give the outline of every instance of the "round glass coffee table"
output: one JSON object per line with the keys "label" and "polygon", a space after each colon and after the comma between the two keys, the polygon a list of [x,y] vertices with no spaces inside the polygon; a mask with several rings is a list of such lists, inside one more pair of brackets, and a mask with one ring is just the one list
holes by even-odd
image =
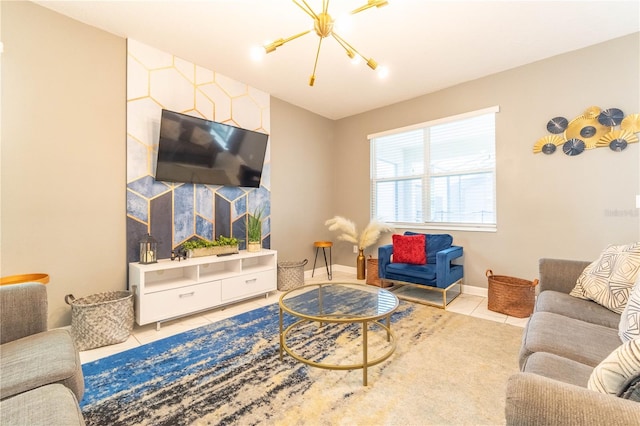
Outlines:
{"label": "round glass coffee table", "polygon": [[[380,363],[392,355],[396,347],[396,339],[390,325],[391,314],[397,310],[399,302],[397,297],[387,290],[362,284],[355,284],[331,282],[306,285],[284,292],[279,301],[279,318],[280,360],[285,352],[297,360],[314,367],[336,370],[344,370],[363,369],[363,385],[367,386],[367,368]],[[345,365],[317,362],[295,352],[287,343],[287,338],[295,335],[302,325],[315,322],[319,324],[319,331],[323,331],[323,324],[361,324],[362,352],[362,362]],[[381,327],[386,333],[387,348],[382,354],[373,359],[368,358],[368,334],[370,324]],[[299,320],[285,328],[283,319],[286,312]]]}

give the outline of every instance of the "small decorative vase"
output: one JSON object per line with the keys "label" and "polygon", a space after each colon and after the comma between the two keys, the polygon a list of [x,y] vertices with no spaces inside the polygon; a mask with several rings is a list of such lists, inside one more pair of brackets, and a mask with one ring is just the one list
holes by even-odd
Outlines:
{"label": "small decorative vase", "polygon": [[363,249],[359,249],[359,252],[357,258],[357,279],[362,280],[366,279],[365,278],[365,267],[366,261],[365,257],[363,253]]}
{"label": "small decorative vase", "polygon": [[261,251],[261,242],[249,242],[247,245],[247,251],[250,252],[257,252]]}

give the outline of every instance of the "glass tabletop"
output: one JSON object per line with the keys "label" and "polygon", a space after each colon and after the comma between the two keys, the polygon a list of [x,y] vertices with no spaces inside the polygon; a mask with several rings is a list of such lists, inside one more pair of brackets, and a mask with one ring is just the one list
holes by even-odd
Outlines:
{"label": "glass tabletop", "polygon": [[280,299],[280,306],[283,310],[300,317],[312,319],[323,319],[335,322],[361,320],[374,320],[386,317],[396,310],[398,306],[398,298],[388,290],[361,284],[339,283],[321,283],[302,286],[284,293]]}

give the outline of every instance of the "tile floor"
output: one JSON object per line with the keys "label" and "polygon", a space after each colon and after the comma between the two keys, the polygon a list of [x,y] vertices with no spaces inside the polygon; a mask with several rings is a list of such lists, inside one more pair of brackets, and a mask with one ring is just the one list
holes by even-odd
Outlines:
{"label": "tile floor", "polygon": [[[135,326],[128,340],[122,343],[86,351],[80,352],[80,359],[83,364],[89,362],[145,344],[240,314],[244,312],[278,302],[281,292],[277,291],[266,297],[257,298],[236,304],[194,315],[162,323],[160,330],[156,331],[155,323],[142,326]],[[526,325],[528,318],[521,319],[490,311],[487,307],[487,298],[463,293],[450,303],[446,310],[453,312],[521,327]],[[343,272],[333,271],[333,282],[348,282],[363,283],[363,281],[358,281],[353,274]],[[326,280],[326,274],[317,274],[315,278],[305,279],[305,284]]]}

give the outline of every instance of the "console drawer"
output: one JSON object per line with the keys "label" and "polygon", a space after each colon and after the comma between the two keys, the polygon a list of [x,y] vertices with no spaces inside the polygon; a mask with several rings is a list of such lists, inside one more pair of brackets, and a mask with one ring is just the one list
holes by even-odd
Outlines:
{"label": "console drawer", "polygon": [[144,303],[137,306],[137,321],[140,325],[162,320],[206,309],[219,304],[221,300],[220,296],[221,280],[187,286],[144,295]]}
{"label": "console drawer", "polygon": [[247,274],[222,280],[221,298],[223,302],[268,292],[276,289],[276,279],[275,270],[265,271]]}

